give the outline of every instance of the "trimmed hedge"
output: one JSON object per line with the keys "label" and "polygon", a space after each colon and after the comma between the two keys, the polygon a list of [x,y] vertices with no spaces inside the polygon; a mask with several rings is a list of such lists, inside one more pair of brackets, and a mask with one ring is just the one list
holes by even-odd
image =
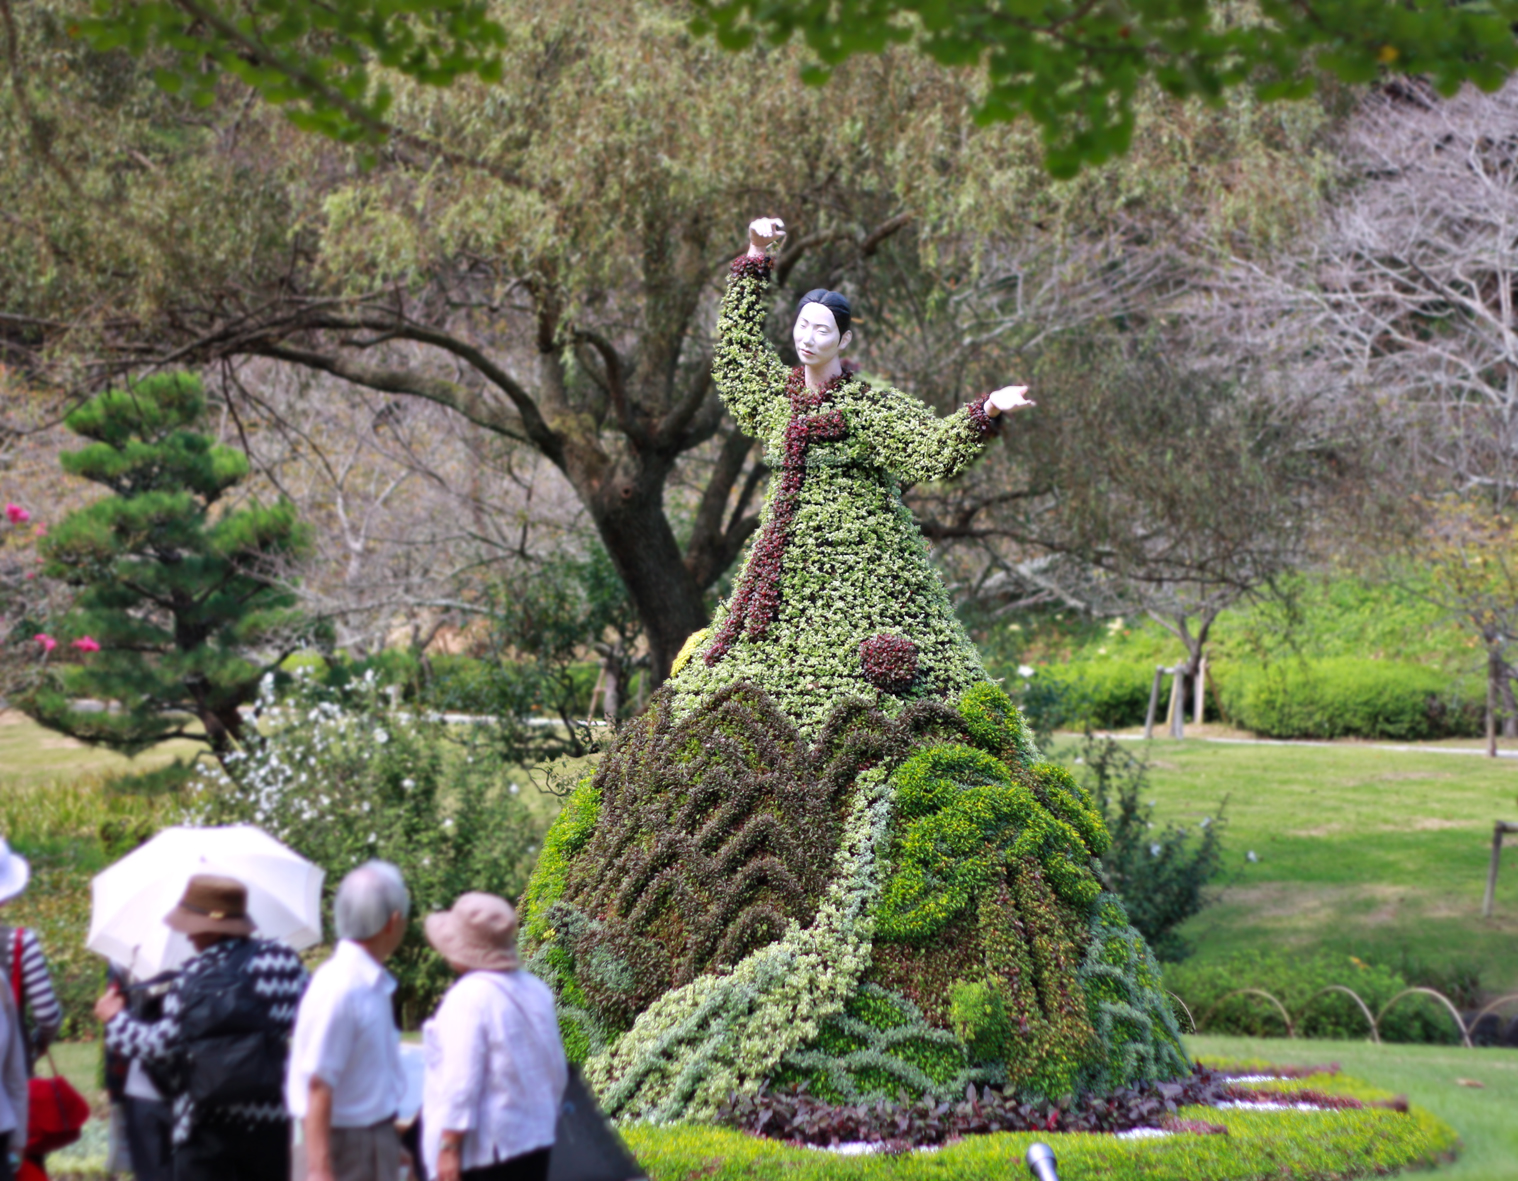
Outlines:
{"label": "trimmed hedge", "polygon": [[[1265,999],[1251,995],[1222,998],[1245,987],[1263,990],[1278,998],[1295,1020],[1299,1037],[1354,1040],[1369,1038],[1369,1024],[1353,999],[1342,993],[1317,994],[1332,985],[1351,987],[1375,1014],[1409,983],[1399,974],[1382,966],[1368,964],[1351,956],[1324,952],[1314,955],[1250,950],[1215,960],[1189,961],[1165,967],[1165,987],[1183,1000],[1203,1032],[1258,1037],[1284,1037],[1287,1029],[1277,1010]],[[1412,996],[1400,1000],[1381,1023],[1381,1038],[1388,1042],[1451,1044],[1460,1042],[1453,1017],[1431,998]]]}
{"label": "trimmed hedge", "polygon": [[[1143,724],[1145,718],[1156,665],[1154,661],[1131,662],[1118,659],[1096,659],[1039,667],[1032,682],[1040,689],[1052,690],[1056,717],[1049,719],[1055,726],[1079,728],[1088,722],[1094,727],[1117,728]],[[1162,714],[1169,700],[1162,696],[1160,707]]]}
{"label": "trimmed hedge", "polygon": [[[1350,737],[1411,740],[1480,734],[1483,718],[1484,686],[1473,679],[1466,682],[1423,664],[1339,656],[1315,661],[1292,660],[1268,665],[1215,664],[1212,678],[1219,699],[1208,706],[1213,717],[1219,708],[1232,724],[1260,735],[1279,738],[1327,738]],[[1039,667],[1027,690],[1047,705],[1028,702],[1030,711],[1054,712],[1044,723],[1074,729],[1086,724],[1115,729],[1144,723],[1156,663],[1106,658]],[[1166,712],[1170,687],[1167,677],[1159,705],[1161,719]]]}
{"label": "trimmed hedge", "polygon": [[1344,657],[1314,661],[1291,662],[1262,667],[1234,667],[1219,678],[1222,703],[1232,723],[1263,735],[1280,738],[1323,738],[1354,737],[1411,740],[1479,734],[1483,702],[1444,673],[1420,664]]}
{"label": "trimmed hedge", "polygon": [[1409,1167],[1433,1164],[1455,1151],[1456,1132],[1433,1115],[1416,1108],[1406,1114],[1380,1109],[1310,1112],[1256,1111],[1195,1107],[1182,1109],[1179,1116],[1227,1126],[1228,1135],[1180,1134],[1158,1139],[1126,1140],[1103,1134],[1006,1133],[969,1137],[930,1153],[847,1156],[786,1145],[726,1129],[681,1125],[666,1127],[636,1125],[623,1129],[626,1140],[651,1181],[870,1181],[983,1181],[984,1177],[1023,1177],[1027,1147],[1040,1140],[1054,1148],[1062,1176],[1122,1181],[1264,1181],[1290,1176],[1295,1181],[1316,1181],[1383,1174]]}

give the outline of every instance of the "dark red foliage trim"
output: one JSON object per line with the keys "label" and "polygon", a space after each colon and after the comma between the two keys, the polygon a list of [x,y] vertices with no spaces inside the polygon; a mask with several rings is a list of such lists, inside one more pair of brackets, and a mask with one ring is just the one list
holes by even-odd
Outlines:
{"label": "dark red foliage trim", "polygon": [[999,435],[1001,428],[1002,417],[990,417],[985,410],[985,406],[990,397],[988,393],[967,404],[966,409],[972,422],[982,437]]}
{"label": "dark red foliage trim", "polygon": [[818,390],[806,388],[804,366],[793,369],[785,389],[793,411],[787,426],[779,486],[771,505],[769,522],[753,547],[741,582],[730,603],[728,615],[702,658],[710,668],[726,656],[745,629],[750,639],[763,639],[779,610],[784,555],[792,522],[799,507],[807,453],[811,443],[839,441],[847,437],[848,428],[839,410],[821,412],[850,376],[842,372]]}
{"label": "dark red foliage trim", "polygon": [[861,642],[860,653],[865,679],[872,684],[889,692],[899,692],[908,688],[918,673],[918,648],[912,641],[904,637],[888,633],[880,633]]}
{"label": "dark red foliage trim", "polygon": [[993,1089],[968,1087],[965,1099],[956,1103],[921,1100],[914,1103],[870,1102],[838,1106],[810,1097],[802,1084],[749,1096],[731,1095],[718,1111],[718,1121],[756,1135],[800,1144],[826,1146],[849,1142],[879,1143],[892,1150],[943,1143],[959,1136],[997,1132],[1116,1132],[1158,1126],[1185,1106],[1211,1106],[1226,1097],[1226,1079],[1200,1066],[1186,1079],[1051,1102],[1025,1103]]}
{"label": "dark red foliage trim", "polygon": [[736,257],[730,264],[730,273],[735,277],[752,277],[767,281],[771,274],[773,263],[770,256],[755,257],[747,254]]}
{"label": "dark red foliage trim", "polygon": [[1230,1084],[1226,1089],[1225,1098],[1230,1101],[1244,1103],[1275,1104],[1307,1104],[1332,1110],[1359,1110],[1368,1105],[1357,1098],[1307,1089],[1288,1091],[1267,1090],[1244,1085]]}

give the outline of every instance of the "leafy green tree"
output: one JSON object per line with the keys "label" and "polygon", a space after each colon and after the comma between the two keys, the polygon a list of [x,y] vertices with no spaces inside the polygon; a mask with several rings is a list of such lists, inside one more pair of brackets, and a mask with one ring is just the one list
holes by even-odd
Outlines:
{"label": "leafy green tree", "polygon": [[[64,518],[43,541],[44,574],[74,588],[71,608],[53,624],[51,637],[79,652],[78,662],[58,666],[19,702],[40,723],[73,737],[133,754],[175,736],[201,739],[219,756],[231,751],[244,729],[239,707],[254,699],[260,679],[294,647],[303,627],[281,564],[302,554],[307,534],[290,503],[227,505],[225,497],[250,474],[246,455],[197,431],[207,408],[198,378],[169,373],[96,396],[66,417],[67,428],[90,442],[61,456],[67,472],[102,486],[109,494]],[[73,704],[80,697],[116,703],[117,709],[87,712]]]}
{"label": "leafy green tree", "polygon": [[[1128,0],[1099,6],[1080,0],[1009,4],[998,0],[840,0],[826,5],[789,0],[695,0],[694,30],[713,34],[728,49],[745,49],[759,39],[777,45],[799,35],[813,56],[804,71],[815,82],[849,58],[905,42],[946,67],[983,67],[986,81],[976,105],[982,122],[1029,116],[1042,129],[1050,171],[1062,177],[1127,150],[1135,127],[1135,97],[1151,82],[1173,96],[1216,100],[1231,87],[1248,86],[1267,101],[1310,95],[1319,70],[1348,82],[1368,82],[1387,71],[1430,76],[1444,95],[1470,80],[1491,91],[1518,63],[1517,0],[1406,0],[1262,0],[1250,5],[1199,0]],[[319,6],[292,0],[163,0],[153,3],[106,0],[99,15],[75,26],[97,48],[156,49],[171,56],[155,73],[162,86],[211,102],[222,70],[253,86],[271,102],[289,105],[297,124],[345,140],[381,141],[395,130],[386,118],[393,98],[386,70],[439,86],[467,73],[492,81],[502,75],[506,11],[478,0],[340,0]],[[688,15],[683,5],[669,5],[675,19]]]}
{"label": "leafy green tree", "polygon": [[[1156,244],[1254,232],[1254,222],[1310,210],[1319,182],[1313,106],[1268,112],[1242,94],[1221,111],[1171,102],[1148,90],[1130,156],[1057,185],[1040,169],[1037,136],[1023,122],[975,128],[978,79],[902,49],[846,62],[824,89],[799,83],[804,48],[756,46],[737,55],[690,35],[685,13],[657,0],[582,0],[551,7],[504,0],[492,11],[512,28],[499,85],[464,76],[446,90],[395,77],[388,120],[446,145],[446,151],[396,142],[361,169],[363,150],[296,133],[258,101],[198,108],[152,83],[153,54],[95,53],[66,33],[81,0],[39,0],[18,15],[20,69],[0,98],[0,202],[13,229],[0,263],[0,350],[61,388],[93,389],[103,373],[202,363],[254,390],[272,362],[310,373],[326,398],[354,388],[434,402],[555,467],[572,488],[628,590],[659,679],[689,634],[707,624],[712,596],[754,529],[768,468],[716,398],[710,368],[715,301],[751,216],[778,214],[790,225],[772,327],[783,350],[793,298],[813,286],[837,287],[858,298],[861,364],[946,410],[1014,377],[1040,290],[1065,315],[1070,271],[1084,276],[1081,317],[1110,315],[1123,290],[1102,277],[1164,273],[1125,261]],[[74,184],[39,163],[35,126]],[[967,307],[962,332],[926,331]]]}

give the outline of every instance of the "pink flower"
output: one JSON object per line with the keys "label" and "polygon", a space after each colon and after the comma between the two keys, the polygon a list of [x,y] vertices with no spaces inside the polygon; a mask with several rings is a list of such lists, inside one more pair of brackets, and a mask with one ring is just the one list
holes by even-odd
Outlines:
{"label": "pink flower", "polygon": [[47,536],[48,532],[47,525],[38,523],[35,527],[34,532],[35,536],[40,538]]}
{"label": "pink flower", "polygon": [[45,653],[50,653],[57,647],[57,641],[52,637],[44,633],[39,633],[34,636],[34,640],[41,645]]}
{"label": "pink flower", "polygon": [[31,514],[20,506],[13,503],[7,503],[5,507],[5,513],[12,526],[18,526],[31,521]]}
{"label": "pink flower", "polygon": [[36,571],[29,571],[24,574],[24,579],[29,580],[34,580],[36,576]]}
{"label": "pink flower", "polygon": [[84,653],[92,653],[100,651],[101,647],[99,643],[91,637],[87,635],[72,642],[72,647]]}

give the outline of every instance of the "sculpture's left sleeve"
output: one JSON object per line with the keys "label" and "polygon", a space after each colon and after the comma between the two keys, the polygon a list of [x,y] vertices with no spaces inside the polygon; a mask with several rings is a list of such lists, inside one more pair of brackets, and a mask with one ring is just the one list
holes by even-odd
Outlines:
{"label": "sculpture's left sleeve", "polygon": [[848,410],[851,434],[864,442],[876,463],[907,483],[930,482],[949,479],[963,471],[979,456],[988,438],[1000,431],[1000,421],[985,414],[987,394],[943,419],[915,398],[892,388],[879,389]]}

